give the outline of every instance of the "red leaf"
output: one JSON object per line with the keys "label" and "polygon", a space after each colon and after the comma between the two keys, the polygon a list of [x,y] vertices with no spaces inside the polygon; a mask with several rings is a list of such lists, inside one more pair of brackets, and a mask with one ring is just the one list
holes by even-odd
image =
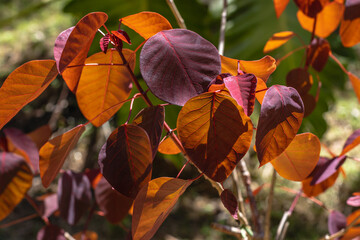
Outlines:
{"label": "red leaf", "polygon": [[358,0],[346,0],[345,6],[346,6],[344,14],[344,20],[353,20],[357,18],[360,18],[360,1]]}
{"label": "red leaf", "polygon": [[360,144],[360,129],[359,129],[355,131],[347,138],[347,139],[343,147],[343,149],[340,155],[340,156],[344,155],[355,147]]}
{"label": "red leaf", "polygon": [[330,234],[333,234],[339,231],[344,228],[346,228],[347,223],[345,215],[335,210],[332,210],[330,213],[328,220],[328,229]]}
{"label": "red leaf", "polygon": [[294,88],[278,85],[274,85],[268,89],[265,95],[260,114],[256,135],[256,148],[259,161],[261,166],[271,161],[281,154],[289,145],[295,136],[301,124],[304,114],[304,106],[300,96]]}
{"label": "red leaf", "polygon": [[226,189],[221,193],[220,197],[222,202],[225,207],[230,213],[232,217],[236,220],[238,220],[238,214],[237,216],[238,206],[238,202],[236,198],[230,190]]}
{"label": "red leaf", "polygon": [[330,51],[330,45],[326,39],[320,38],[315,38],[311,43],[309,48],[307,49],[307,53],[306,66],[311,65],[316,71],[320,72],[325,66],[329,57]]}
{"label": "red leaf", "polygon": [[[307,178],[306,180],[302,181],[302,189],[307,196],[310,197],[315,197],[324,192],[329,188],[332,186],[333,186],[337,179],[340,171],[337,171],[331,176],[322,182],[318,184],[314,185],[310,185],[311,180],[312,182],[312,177]],[[315,169],[316,169],[319,167],[317,166],[321,166],[322,160],[324,158],[320,157],[318,164]]]}
{"label": "red leaf", "polygon": [[310,17],[315,18],[318,13],[322,11],[323,7],[330,1],[328,0],[294,0],[297,5],[302,12],[306,15]]}
{"label": "red leaf", "polygon": [[119,31],[111,31],[112,34],[121,41],[123,41],[131,45],[131,41],[130,38],[126,32],[122,30],[117,30]]}
{"label": "red leaf", "polygon": [[124,195],[131,198],[135,198],[139,190],[151,179],[152,165],[152,155],[150,141],[148,135],[141,127],[133,125],[126,124],[117,128],[109,137],[103,146],[100,151],[98,160],[102,174],[115,189]]}
{"label": "red leaf", "polygon": [[289,71],[286,77],[286,84],[287,86],[295,88],[298,92],[301,95],[305,94],[309,92],[313,84],[313,80],[312,76],[308,73],[308,71],[303,68],[296,68],[290,71]]}
{"label": "red leaf", "polygon": [[183,106],[190,98],[206,92],[209,84],[220,72],[220,58],[217,49],[211,43],[192,31],[181,29],[175,29],[159,32],[148,40],[143,47],[140,56],[140,69],[143,77],[152,92],[159,98],[170,103]]}
{"label": "red leaf", "polygon": [[106,34],[105,36],[101,38],[99,43],[100,45],[100,47],[104,54],[105,53],[106,55],[108,47],[110,41],[110,37],[109,34]]}
{"label": "red leaf", "polygon": [[55,225],[47,225],[40,229],[40,230],[37,235],[37,240],[67,240],[67,238],[65,236],[65,231],[57,226]]}
{"label": "red leaf", "polygon": [[329,178],[331,176],[336,172],[338,171],[341,166],[345,161],[346,160],[346,156],[342,156],[331,159],[327,159],[327,161],[323,164],[315,169],[313,173],[312,174],[313,177],[311,182],[310,185],[313,185],[318,184]]}

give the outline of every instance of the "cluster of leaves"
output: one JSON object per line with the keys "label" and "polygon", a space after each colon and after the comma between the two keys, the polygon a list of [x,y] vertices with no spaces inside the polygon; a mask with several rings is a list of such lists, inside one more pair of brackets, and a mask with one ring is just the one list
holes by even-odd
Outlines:
{"label": "cluster of leaves", "polygon": [[[0,129],[27,104],[39,96],[59,74],[76,97],[79,108],[88,122],[77,126],[65,133],[49,140],[50,134],[49,129],[45,127],[28,136],[15,129],[5,129],[1,141],[2,157],[0,167],[0,220],[6,217],[25,196],[31,185],[32,176],[40,174],[43,186],[48,188],[60,172],[57,194],[42,197],[44,212],[38,211],[47,225],[38,233],[38,239],[48,239],[50,235],[64,238],[64,231],[58,227],[50,224],[47,218],[56,211],[71,225],[75,225],[86,211],[90,209],[93,191],[97,205],[106,219],[112,223],[119,223],[128,213],[132,213],[132,224],[128,239],[150,239],[174,207],[178,199],[193,182],[203,175],[222,186],[221,200],[235,219],[241,219],[237,200],[230,190],[224,188],[222,184],[227,179],[250,148],[254,129],[256,129],[255,145],[260,167],[270,162],[280,176],[293,181],[303,181],[303,190],[309,197],[319,194],[334,183],[346,158],[346,153],[360,143],[360,135],[358,131],[349,137],[342,153],[332,159],[320,158],[321,143],[318,137],[311,133],[298,134],[303,118],[311,113],[311,108],[317,100],[308,93],[314,81],[307,71],[309,66],[320,72],[330,54],[330,47],[326,40],[314,38],[306,49],[306,67],[296,69],[289,73],[287,82],[288,86],[274,85],[268,88],[267,81],[276,68],[277,61],[268,55],[257,61],[245,61],[221,56],[211,43],[196,33],[185,29],[174,29],[163,16],[152,12],[142,12],[121,18],[118,31],[109,31],[105,25],[108,16],[100,11],[85,16],[76,25],[60,33],[55,43],[53,60],[38,60],[25,63],[9,75],[0,90],[1,98]],[[98,161],[100,168],[77,173],[61,169],[69,153],[75,146],[88,124],[98,127],[106,122],[129,100],[133,106],[136,99],[141,97],[149,107],[141,110],[130,124],[131,106],[129,112],[129,119],[113,131],[99,152]],[[172,177],[151,178],[154,157],[158,151],[167,154],[182,153],[200,172],[199,176],[189,180]],[[295,1],[303,13],[315,19],[312,30],[316,35],[315,26],[324,1]],[[176,132],[165,121],[165,111],[168,104],[183,106],[178,116]],[[295,34],[291,32],[274,34],[266,46],[264,51],[269,51],[282,45]],[[131,44],[130,37],[121,27],[122,23],[136,32],[145,40],[134,51],[124,48],[124,44]],[[102,26],[107,32],[100,41],[101,52],[87,56],[95,35]],[[134,73],[137,52],[140,48],[140,72],[149,89],[144,91]],[[255,106],[255,98],[261,105],[260,114],[256,128],[250,118]],[[148,90],[167,104],[153,105],[148,96]],[[139,92],[129,99],[133,84]],[[350,202],[358,202],[357,194]],[[274,1],[278,12],[278,1]],[[322,3],[319,11],[317,2]],[[253,235],[248,228],[247,235]],[[95,205],[89,213],[94,213]]]}

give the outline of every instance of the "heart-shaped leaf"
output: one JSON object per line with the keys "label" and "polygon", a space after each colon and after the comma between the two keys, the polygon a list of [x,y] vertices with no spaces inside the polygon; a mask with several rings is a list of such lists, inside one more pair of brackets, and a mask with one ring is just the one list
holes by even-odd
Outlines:
{"label": "heart-shaped leaf", "polygon": [[141,188],[143,186],[151,179],[152,165],[152,154],[150,140],[145,130],[138,126],[126,124],[124,124],[113,131],[100,151],[98,160],[102,174],[113,187],[122,194],[126,196],[134,199]]}
{"label": "heart-shaped leaf", "polygon": [[220,72],[220,58],[216,47],[196,33],[188,30],[180,29],[173,29],[171,30],[161,31],[149,39],[144,45],[140,55],[140,69],[143,77],[152,92],[159,98],[170,103],[183,106],[190,98],[206,92],[209,84]]}
{"label": "heart-shaped leaf", "polygon": [[[127,99],[130,94],[132,85],[132,78],[128,69],[124,64],[118,52],[114,49],[111,49],[105,54],[101,52],[93,55],[86,59],[85,64],[90,64],[83,67],[81,76],[76,93],[77,102],[81,111],[88,120],[94,125],[98,127],[111,118],[121,107],[121,102]],[[129,63],[132,70],[135,68],[135,62],[136,58],[134,52],[125,48],[123,51],[124,56]]]}
{"label": "heart-shaped leaf", "polygon": [[138,194],[134,202],[134,208],[132,222],[132,234],[133,240],[146,240],[151,239],[163,222],[167,217],[175,205],[179,197],[184,193],[186,189],[192,182],[192,181],[166,177],[160,177],[152,180],[143,187]]}
{"label": "heart-shaped leaf", "polygon": [[56,77],[58,73],[56,69],[55,61],[51,60],[35,60],[26,63],[14,70],[7,78],[0,89],[0,109],[1,113],[0,118],[0,130],[9,121],[26,105],[38,97],[49,85]]}
{"label": "heart-shaped leaf", "polygon": [[294,0],[297,5],[302,12],[306,15],[312,18],[315,18],[317,14],[321,12],[326,4],[330,1],[328,0]]}
{"label": "heart-shaped leaf", "polygon": [[237,216],[238,206],[238,202],[236,198],[230,190],[226,189],[224,189],[220,196],[222,202],[225,207],[230,213],[232,217],[236,220],[238,220],[238,214]]}
{"label": "heart-shaped leaf", "polygon": [[285,9],[289,2],[289,0],[275,0],[273,1],[276,14],[277,18],[279,18],[280,17],[282,13]]}
{"label": "heart-shaped leaf", "polygon": [[292,38],[292,37],[296,35],[291,31],[282,31],[284,32],[279,32],[272,35],[271,37],[266,43],[263,50],[264,53],[267,53],[274,50],[278,48],[284,44]]}
{"label": "heart-shaped leaf", "polygon": [[54,138],[50,140],[41,148],[39,153],[40,157],[39,163],[41,180],[44,187],[48,187],[54,179],[60,170],[67,157],[70,152],[75,146],[79,139],[81,135],[85,130],[85,125],[81,124],[65,133]]}
{"label": "heart-shaped leaf", "polygon": [[355,147],[360,144],[360,129],[359,129],[355,131],[347,138],[347,139],[343,147],[343,149],[340,155],[340,156],[344,155]]}
{"label": "heart-shaped leaf", "polygon": [[4,152],[0,152],[0,220],[4,219],[8,214],[10,214],[17,204],[22,200],[32,184],[33,175],[29,167],[23,158],[19,155],[12,153]]}
{"label": "heart-shaped leaf", "polygon": [[48,239],[55,240],[67,240],[67,238],[65,236],[65,231],[59,227],[55,225],[47,225],[40,229],[40,230],[37,235],[37,240],[50,240]]}
{"label": "heart-shaped leaf", "polygon": [[330,45],[326,39],[320,38],[316,38],[311,42],[310,46],[307,50],[307,53],[306,66],[311,65],[316,71],[320,72],[325,66],[327,62],[330,52]]}
{"label": "heart-shaped leaf", "polygon": [[[271,161],[271,163],[278,173],[281,176],[289,180],[296,181],[301,181],[307,178],[314,169],[318,162],[321,148],[320,142],[317,136],[310,133],[305,133],[301,134],[298,134],[284,151],[278,157]],[[306,151],[303,150],[306,149]]]}
{"label": "heart-shaped leaf", "polygon": [[178,116],[177,124],[178,134],[187,154],[195,165],[210,178],[215,181],[222,182],[229,176],[236,165],[249,149],[251,143],[253,128],[250,118],[245,114],[241,106],[238,105],[234,99],[229,96],[221,94],[217,92],[208,92],[200,95],[189,100],[181,110]]}
{"label": "heart-shaped leaf", "polygon": [[154,35],[161,31],[166,30],[172,29],[172,27],[168,20],[161,15],[157,13],[153,12],[140,12],[120,19],[121,23],[122,23],[132,29],[144,38],[148,39]]}
{"label": "heart-shaped leaf", "polygon": [[281,154],[289,145],[295,136],[301,124],[304,114],[304,106],[300,96],[294,88],[278,85],[272,85],[267,91],[265,95],[260,114],[256,135],[256,148],[259,161],[261,166],[271,161]]}

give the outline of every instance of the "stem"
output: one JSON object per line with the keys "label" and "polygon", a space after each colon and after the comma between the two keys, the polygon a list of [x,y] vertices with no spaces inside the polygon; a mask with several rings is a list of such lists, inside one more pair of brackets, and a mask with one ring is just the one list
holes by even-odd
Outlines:
{"label": "stem", "polygon": [[280,59],[276,60],[276,66],[277,66],[285,59],[290,56],[294,53],[307,47],[305,46],[301,46],[297,48],[288,53],[282,57]]}
{"label": "stem", "polygon": [[50,223],[47,217],[42,215],[41,211],[40,210],[32,198],[27,194],[25,196],[26,199],[33,208],[34,208],[38,215],[39,216],[42,218],[46,225],[50,225]]}
{"label": "stem", "polygon": [[[243,199],[241,190],[240,185],[240,178],[237,167],[235,168],[232,175],[233,177],[233,183],[236,187],[238,200],[239,202],[239,207],[240,211],[243,215],[247,222],[246,214],[245,210],[244,201]],[[247,224],[248,226],[248,223]]]}
{"label": "stem", "polygon": [[263,89],[255,91],[255,94],[263,91],[266,91],[270,88],[266,88],[264,89]]}
{"label": "stem", "polygon": [[275,169],[274,169],[272,174],[272,178],[271,182],[269,195],[268,198],[267,209],[265,219],[265,225],[264,236],[264,240],[272,239],[271,238],[270,234],[271,218],[272,206],[274,194],[274,190],[276,181],[276,178],[277,174]]}
{"label": "stem", "polygon": [[179,178],[180,175],[186,166],[190,161],[191,160],[187,160],[187,161],[183,166],[179,172],[176,178]]}
{"label": "stem", "polygon": [[39,216],[37,213],[34,213],[34,214],[24,217],[23,217],[19,219],[17,219],[8,223],[7,223],[0,225],[0,229],[9,227],[28,220],[35,218]]}
{"label": "stem", "polygon": [[129,106],[129,111],[128,118],[125,124],[127,124],[130,120],[133,107],[133,105],[135,98],[136,98],[141,95],[138,93],[136,93],[131,100],[130,107]]}
{"label": "stem", "polygon": [[300,41],[304,48],[305,46],[306,48],[306,45],[302,38],[301,37],[301,36],[296,33],[293,34],[300,40]]}
{"label": "stem", "polygon": [[227,7],[228,5],[227,0],[223,0],[223,8],[221,16],[220,34],[219,39],[219,43],[218,50],[220,55],[222,55],[224,54],[225,40],[226,20],[227,22]]}
{"label": "stem", "polygon": [[167,3],[176,19],[177,22],[180,28],[185,29],[186,29],[186,26],[184,21],[182,17],[175,4],[174,0],[167,0]]}
{"label": "stem", "polygon": [[357,221],[359,221],[360,219],[360,214],[358,217],[353,220],[350,224],[345,227],[347,228],[342,229],[339,231],[329,236],[330,235],[326,235],[323,239],[322,237],[321,240],[326,240],[335,239],[341,237],[346,234],[346,232],[354,226],[356,225]]}
{"label": "stem", "polygon": [[239,239],[244,239],[244,234],[241,230],[241,229],[231,226],[224,225],[216,223],[212,223],[211,226],[214,229],[224,233],[230,235],[234,236]]}
{"label": "stem", "polygon": [[343,71],[347,74],[349,74],[349,73],[346,69],[341,63],[332,53],[331,51],[329,55],[335,62],[336,62]]}
{"label": "stem", "polygon": [[315,36],[315,32],[317,20],[317,14],[314,19],[313,28],[311,36],[310,44],[311,43]]}

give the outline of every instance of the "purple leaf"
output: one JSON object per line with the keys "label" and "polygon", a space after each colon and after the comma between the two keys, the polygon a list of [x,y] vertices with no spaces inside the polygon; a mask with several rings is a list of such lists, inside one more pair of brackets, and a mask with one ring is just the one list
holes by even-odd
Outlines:
{"label": "purple leaf", "polygon": [[255,99],[255,91],[257,84],[257,79],[255,75],[251,74],[244,74],[240,75],[234,76],[224,78],[224,82],[226,87],[230,92],[231,96],[235,99],[240,106],[242,106],[246,115],[249,116],[251,115],[254,109]]}
{"label": "purple leaf", "polygon": [[100,44],[99,42],[101,50],[106,54],[110,40],[110,38],[109,34],[106,34],[105,36],[100,39]]}
{"label": "purple leaf", "polygon": [[349,199],[348,197],[347,204],[354,207],[360,207],[360,195],[356,195],[351,197]]}
{"label": "purple leaf", "polygon": [[349,151],[355,147],[360,144],[360,129],[354,131],[348,138],[345,143],[343,147],[343,150],[341,154],[339,155],[343,155],[345,154]]}
{"label": "purple leaf", "polygon": [[[339,212],[335,210],[332,210],[328,218],[328,229],[330,234],[333,234],[337,232],[346,227],[347,223],[347,221],[346,216]],[[337,239],[339,239],[338,237]]]}
{"label": "purple leaf", "polygon": [[237,213],[238,209],[238,203],[236,198],[230,190],[226,189],[221,193],[221,200],[226,209],[230,212],[231,216],[236,220],[238,220],[238,217]]}
{"label": "purple leaf", "polygon": [[60,214],[70,225],[75,225],[79,220],[85,211],[89,208],[91,199],[91,190],[90,183],[86,175],[79,173],[75,173],[71,171],[67,170],[63,174],[59,180],[58,187],[58,198]]}
{"label": "purple leaf", "polygon": [[74,26],[65,30],[59,34],[55,42],[54,49],[54,59],[55,59],[58,71],[60,74],[60,67],[59,69],[60,60],[63,50],[70,35],[75,26]]}
{"label": "purple leaf", "polygon": [[160,32],[148,39],[143,48],[140,55],[140,69],[143,77],[152,92],[159,98],[170,103],[182,106],[191,98],[207,91],[209,83],[220,73],[221,67],[220,57],[216,48],[211,43],[192,31],[181,29],[173,29]]}
{"label": "purple leaf", "polygon": [[65,240],[68,239],[64,236],[65,232],[64,230],[55,225],[47,225],[40,229],[40,230],[37,235],[37,240]]}
{"label": "purple leaf", "polygon": [[45,197],[45,198],[40,205],[40,207],[39,207],[43,217],[50,217],[57,209],[58,211],[58,197],[56,193],[49,195]]}
{"label": "purple leaf", "polygon": [[315,168],[312,174],[313,178],[311,182],[310,181],[310,185],[313,185],[318,184],[329,178],[331,176],[339,169],[346,159],[346,156],[340,156],[324,162],[323,163],[321,166],[319,165]]}

